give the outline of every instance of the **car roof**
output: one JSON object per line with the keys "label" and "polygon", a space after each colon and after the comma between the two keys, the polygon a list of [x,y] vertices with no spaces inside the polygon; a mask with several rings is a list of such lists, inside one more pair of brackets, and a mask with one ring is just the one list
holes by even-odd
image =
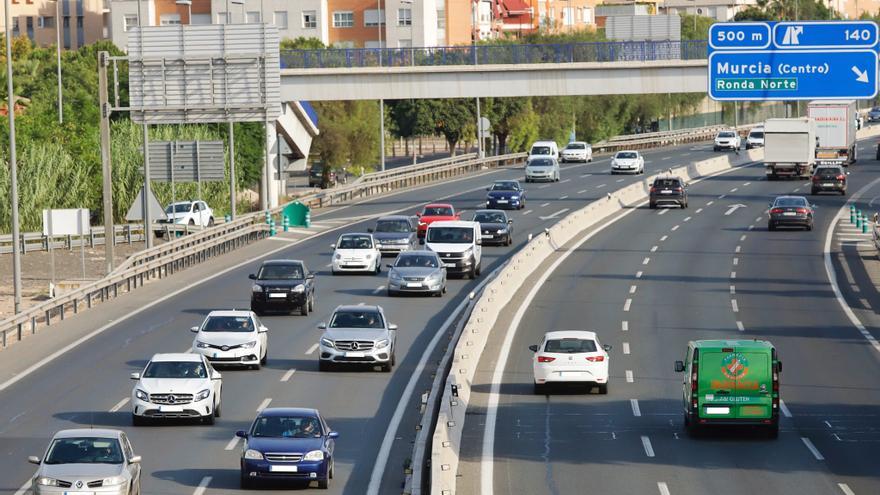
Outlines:
{"label": "car roof", "polygon": [[191,353],[157,353],[152,356],[151,362],[176,362],[180,361],[185,362],[201,362],[203,357],[199,354]]}
{"label": "car roof", "polygon": [[564,330],[560,331],[551,331],[545,333],[545,340],[554,339],[576,338],[596,340],[596,333],[591,331],[579,330]]}
{"label": "car roof", "polygon": [[501,179],[493,181],[493,184],[502,183],[519,183],[519,181],[515,179]]}
{"label": "car roof", "polygon": [[104,438],[109,437],[118,438],[123,433],[121,430],[113,429],[87,428],[79,428],[77,429],[67,429],[56,432],[53,438],[68,438],[85,437],[90,438],[99,437]]}
{"label": "car roof", "polygon": [[303,264],[303,260],[287,259],[276,259],[274,260],[266,260],[262,262],[262,266],[273,265],[280,265]]}
{"label": "car roof", "polygon": [[797,199],[807,201],[806,197],[802,196],[792,195],[780,195],[782,196],[777,196],[774,200],[774,202],[783,199]]}
{"label": "car roof", "polygon": [[186,205],[194,203],[199,200],[187,200],[185,201],[180,201],[168,204],[170,205],[168,206],[175,205]]}
{"label": "car roof", "polygon": [[567,144],[567,145],[574,144],[583,144],[585,145],[589,143],[582,141],[572,141],[568,143]]}
{"label": "car roof", "polygon": [[500,213],[506,216],[507,214],[504,210],[496,209],[478,209],[474,211],[474,215],[481,213]]}
{"label": "car roof", "polygon": [[220,317],[225,316],[250,316],[252,311],[246,310],[212,310],[207,316],[216,316]]}
{"label": "car roof", "polygon": [[721,348],[733,347],[738,348],[760,349],[763,348],[770,349],[774,347],[773,344],[768,341],[755,339],[751,340],[743,339],[735,339],[727,340],[722,339],[718,340],[702,340],[692,341],[692,345],[696,348],[704,349]]}
{"label": "car roof", "polygon": [[634,153],[638,154],[639,152],[636,150],[620,150],[615,153],[615,154],[624,153]]}
{"label": "car roof", "polygon": [[438,257],[440,256],[435,252],[430,250],[423,249],[421,250],[410,250],[399,253],[398,257],[409,256],[422,255],[426,255]]}
{"label": "car roof", "polygon": [[411,220],[411,217],[404,215],[390,215],[386,216],[378,217],[377,222],[382,221],[398,221],[402,220],[409,221]]}
{"label": "car roof", "polygon": [[371,233],[362,232],[364,233],[358,232],[352,232],[350,233],[344,233],[339,236],[342,237],[361,236],[372,237]]}
{"label": "car roof", "polygon": [[258,416],[262,417],[269,416],[287,416],[294,415],[319,417],[320,415],[317,409],[309,408],[283,407],[275,407],[273,408],[265,408],[259,412]]}
{"label": "car roof", "polygon": [[349,304],[347,305],[339,305],[334,309],[334,313],[338,311],[363,311],[365,310],[382,311],[381,306],[375,305],[361,305]]}
{"label": "car roof", "polygon": [[673,175],[660,175],[655,178],[655,180],[675,180],[682,181],[681,177]]}
{"label": "car roof", "polygon": [[473,228],[476,223],[477,222],[461,220],[455,221],[450,220],[448,221],[436,221],[431,223],[428,227],[428,229],[434,228],[445,227],[456,227]]}
{"label": "car roof", "polygon": [[448,203],[431,203],[425,205],[424,208],[433,207],[446,207],[453,208],[453,205]]}

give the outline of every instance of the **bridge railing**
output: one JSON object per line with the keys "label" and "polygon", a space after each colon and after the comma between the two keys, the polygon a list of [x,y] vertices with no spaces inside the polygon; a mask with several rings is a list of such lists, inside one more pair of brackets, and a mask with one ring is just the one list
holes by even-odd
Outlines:
{"label": "bridge railing", "polygon": [[286,69],[360,68],[368,67],[445,66],[470,65],[566,63],[587,62],[611,62],[630,61],[637,62],[667,60],[697,60],[706,58],[707,44],[705,40],[679,41],[640,41],[594,42],[558,44],[517,44],[462,46],[395,48],[294,49],[281,51],[281,68]]}

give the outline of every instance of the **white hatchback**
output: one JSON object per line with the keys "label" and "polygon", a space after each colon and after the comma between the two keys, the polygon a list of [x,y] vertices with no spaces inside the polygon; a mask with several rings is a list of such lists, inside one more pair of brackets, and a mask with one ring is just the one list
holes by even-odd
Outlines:
{"label": "white hatchback", "polygon": [[192,346],[192,352],[205,356],[212,364],[221,365],[235,365],[258,369],[267,362],[268,330],[253,312],[242,310],[211,311],[200,326],[192,327],[191,331],[196,333]]}
{"label": "white hatchback", "polygon": [[381,253],[372,234],[365,233],[342,234],[335,244],[330,244],[334,251],[331,263],[331,271],[333,275],[345,272],[370,272],[379,273],[381,269]]}
{"label": "white hatchback", "polygon": [[535,355],[533,361],[534,387],[536,394],[543,394],[547,385],[553,383],[577,383],[597,386],[600,394],[607,394],[609,377],[609,355],[610,345],[602,346],[594,332],[586,331],[555,331],[546,333],[541,344],[528,347]]}

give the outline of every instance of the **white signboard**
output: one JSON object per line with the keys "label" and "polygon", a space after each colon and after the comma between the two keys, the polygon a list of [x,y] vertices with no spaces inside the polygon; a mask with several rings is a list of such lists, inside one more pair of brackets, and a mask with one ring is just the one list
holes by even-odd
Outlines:
{"label": "white signboard", "polygon": [[80,236],[89,234],[89,209],[57,209],[47,210],[43,209],[43,235],[50,235],[54,236],[63,235],[75,235]]}

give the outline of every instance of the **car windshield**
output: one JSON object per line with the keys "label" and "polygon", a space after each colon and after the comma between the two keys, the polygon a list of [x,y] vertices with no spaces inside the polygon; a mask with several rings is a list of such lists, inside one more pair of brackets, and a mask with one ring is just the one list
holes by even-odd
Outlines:
{"label": "car windshield", "polygon": [[310,175],[313,177],[320,177],[323,175],[323,171],[322,169],[314,168],[310,170]]}
{"label": "car windshield", "polygon": [[750,132],[749,137],[752,138],[763,139],[764,137],[764,132],[762,131],[754,131]]}
{"label": "car windshield", "polygon": [[382,315],[378,312],[374,310],[352,310],[350,311],[337,311],[333,316],[329,326],[331,328],[357,328],[380,329],[384,328],[384,323],[382,319]]}
{"label": "car windshield", "polygon": [[787,197],[789,198],[780,198],[776,199],[774,205],[778,207],[803,207],[807,206],[806,198]]}
{"label": "car windshield", "polygon": [[616,154],[615,158],[620,159],[634,159],[638,156],[636,152],[620,152]]}
{"label": "car windshield", "polygon": [[437,257],[429,255],[400,255],[395,263],[395,267],[432,268],[439,268],[439,262]]}
{"label": "car windshield", "polygon": [[53,441],[44,460],[45,464],[123,464],[122,452],[117,438],[89,437],[75,437],[73,438],[60,438]]}
{"label": "car windshield", "polygon": [[595,352],[597,348],[595,340],[571,338],[564,338],[562,339],[557,339],[547,340],[544,348],[544,352],[553,353],[567,353],[569,354]]}
{"label": "car windshield", "polygon": [[506,219],[504,213],[500,212],[479,212],[474,215],[473,221],[481,223],[506,223]]}
{"label": "car windshield", "polygon": [[188,213],[191,209],[192,203],[179,203],[177,204],[172,204],[167,206],[165,210],[165,214],[184,213]]}
{"label": "car windshield", "polygon": [[842,175],[843,171],[837,167],[818,167],[815,173],[816,175],[825,177],[832,176]]}
{"label": "car windshield", "polygon": [[303,278],[303,269],[301,265],[297,264],[271,264],[271,265],[262,265],[256,279],[263,280],[295,280]]}
{"label": "car windshield", "polygon": [[533,146],[530,152],[531,155],[550,155],[551,153],[551,148],[548,146]]}
{"label": "car windshield", "polygon": [[454,215],[452,207],[448,207],[428,206],[430,207],[425,207],[422,213],[422,216],[452,216]]}
{"label": "car windshield", "polygon": [[390,233],[407,233],[411,231],[411,224],[406,220],[379,220],[376,225],[375,232]]}
{"label": "car windshield", "polygon": [[495,182],[491,189],[494,191],[515,191],[519,189],[517,182]]}
{"label": "car windshield", "polygon": [[654,187],[662,187],[666,188],[671,187],[679,187],[680,183],[678,179],[657,179],[654,184]]}
{"label": "car windshield", "polygon": [[202,332],[230,332],[249,333],[254,331],[254,326],[252,320],[249,316],[213,316],[207,318],[201,329]]}
{"label": "car windshield", "polygon": [[373,248],[370,236],[343,236],[340,240],[337,246],[337,249],[369,249]]}
{"label": "car windshield", "polygon": [[310,416],[276,416],[261,416],[256,419],[252,428],[251,436],[256,437],[291,438],[320,438],[323,434],[321,423],[316,417]]}
{"label": "car windshield", "polygon": [[582,150],[586,149],[586,145],[582,143],[571,143],[567,145],[566,149],[573,150]]}
{"label": "car windshield", "polygon": [[156,361],[149,364],[143,374],[143,378],[176,378],[183,379],[206,378],[207,374],[205,367],[201,362],[185,361],[178,362],[174,361]]}
{"label": "car windshield", "polygon": [[440,243],[449,243],[454,244],[456,243],[469,244],[473,242],[473,231],[471,228],[461,227],[437,227],[428,229],[427,240],[429,242]]}
{"label": "car windshield", "polygon": [[538,158],[540,159],[534,159],[530,161],[529,161],[528,165],[533,167],[536,166],[552,166],[553,164],[553,160],[549,159],[542,159]]}
{"label": "car windshield", "polygon": [[725,138],[730,138],[735,137],[735,134],[732,132],[727,131],[723,132],[719,132],[718,137]]}

